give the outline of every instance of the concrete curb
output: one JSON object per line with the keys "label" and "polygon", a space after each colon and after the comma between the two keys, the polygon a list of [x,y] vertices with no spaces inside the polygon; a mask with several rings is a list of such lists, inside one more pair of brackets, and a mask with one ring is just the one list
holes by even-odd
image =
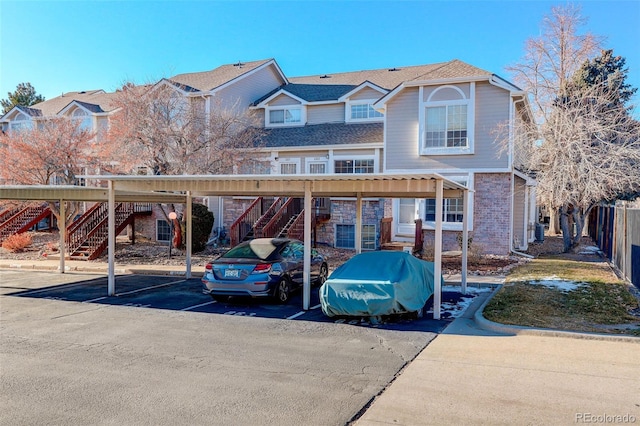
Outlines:
{"label": "concrete curb", "polygon": [[592,340],[615,341],[621,341],[640,344],[640,337],[621,335],[613,335],[598,333],[577,332],[563,331],[551,329],[529,327],[501,324],[488,320],[483,316],[483,312],[486,306],[503,286],[503,283],[495,286],[495,291],[490,294],[482,304],[474,313],[474,321],[478,327],[490,331],[507,334],[516,335],[528,335],[541,336],[560,337]]}
{"label": "concrete curb", "polygon": [[[151,275],[168,276],[179,276],[183,277],[187,274],[185,270],[167,269],[150,269],[148,265],[126,265],[114,268],[115,273],[120,275],[125,274]],[[41,271],[54,272],[60,270],[59,265],[28,263],[0,263],[0,269],[17,270]],[[84,266],[72,265],[65,265],[65,272],[76,272],[91,273],[108,274],[108,267],[103,265],[88,265]],[[191,278],[199,278],[203,276],[205,272],[197,271],[192,271]]]}

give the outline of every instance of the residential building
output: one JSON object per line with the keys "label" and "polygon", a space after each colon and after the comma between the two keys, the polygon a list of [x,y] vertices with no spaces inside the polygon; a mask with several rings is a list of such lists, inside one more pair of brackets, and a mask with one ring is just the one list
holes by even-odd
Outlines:
{"label": "residential building", "polygon": [[[286,77],[274,59],[225,65],[211,71],[176,75],[157,83],[175,87],[177,92],[202,106],[204,113],[220,104],[250,111],[258,117],[264,128],[264,135],[253,148],[255,162],[238,166],[235,172],[242,174],[283,174],[370,173],[405,174],[438,173],[468,187],[472,193],[469,205],[468,226],[474,245],[483,253],[504,255],[516,250],[525,250],[534,237],[534,223],[536,218],[535,181],[517,169],[517,154],[514,150],[517,126],[511,126],[505,143],[497,141],[496,131],[501,125],[531,119],[525,93],[501,77],[458,60],[434,64],[298,77]],[[382,218],[392,218],[391,236],[394,241],[413,241],[418,218],[427,244],[432,244],[435,215],[435,199],[366,199],[363,204],[362,248],[379,249]],[[91,118],[95,130],[112,111],[94,100],[105,92],[90,95],[78,91],[28,108],[16,107],[0,120],[8,130],[52,113]],[[314,238],[319,244],[348,248],[355,248],[355,200],[331,198],[315,200]],[[254,199],[212,197],[206,200],[218,223],[228,230],[254,203]],[[462,227],[463,199],[444,199],[444,249],[456,250]],[[161,240],[165,232],[162,216],[154,216],[155,225],[143,226],[145,232]],[[261,214],[273,204],[284,200],[262,200]]]}

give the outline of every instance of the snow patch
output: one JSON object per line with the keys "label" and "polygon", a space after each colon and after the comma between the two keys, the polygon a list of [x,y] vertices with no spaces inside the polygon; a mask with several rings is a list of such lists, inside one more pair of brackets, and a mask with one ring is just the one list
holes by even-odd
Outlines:
{"label": "snow patch", "polygon": [[554,275],[555,276],[546,277],[536,280],[531,280],[528,284],[535,285],[541,285],[545,287],[558,290],[564,292],[568,292],[573,291],[585,285],[585,283],[582,283],[563,279],[558,277]]}

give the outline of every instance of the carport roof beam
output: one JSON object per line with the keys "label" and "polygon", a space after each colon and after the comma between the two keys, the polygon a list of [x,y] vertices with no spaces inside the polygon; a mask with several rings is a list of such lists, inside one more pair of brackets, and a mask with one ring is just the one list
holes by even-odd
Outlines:
{"label": "carport roof beam", "polygon": [[[311,182],[313,196],[355,197],[359,194],[364,198],[414,198],[435,195],[435,183],[439,180],[443,181],[444,193],[445,197],[457,198],[462,196],[465,187],[438,174],[370,174],[350,175],[342,174],[302,175],[214,175],[150,176],[99,176],[100,179],[114,181],[116,190],[141,191],[191,191],[194,196],[208,196],[212,195],[229,196],[259,196],[263,195],[305,197],[305,182]],[[89,179],[99,177],[85,176]]]}
{"label": "carport roof beam", "polygon": [[[38,185],[16,185],[14,186],[0,186],[0,199],[9,200],[52,201],[57,201],[61,200],[68,201],[108,202],[108,188],[103,188],[72,186],[56,186],[52,185],[48,186]],[[116,202],[166,203],[186,203],[186,195],[168,193],[128,191],[115,191],[115,198]]]}

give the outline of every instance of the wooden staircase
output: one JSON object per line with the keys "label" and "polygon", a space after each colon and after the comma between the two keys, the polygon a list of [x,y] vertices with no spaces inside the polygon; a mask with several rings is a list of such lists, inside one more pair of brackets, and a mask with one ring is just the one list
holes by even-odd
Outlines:
{"label": "wooden staircase", "polygon": [[41,220],[52,214],[47,204],[43,204],[36,206],[31,206],[20,209],[12,209],[4,211],[0,213],[0,243],[10,236],[14,234],[22,233],[27,231],[34,226]]}
{"label": "wooden staircase", "polygon": [[[260,206],[264,206],[264,200],[260,197],[255,200],[232,225],[230,233],[232,247],[242,241],[246,241],[255,238],[271,238],[278,237],[304,240],[304,211],[301,198],[276,198],[262,215]],[[314,226],[317,220],[324,221],[329,220],[330,214],[322,213],[318,219],[313,212],[312,226]]]}
{"label": "wooden staircase", "polygon": [[[78,260],[93,260],[100,256],[107,247],[108,243],[108,203],[96,203],[93,207],[86,212],[67,228],[66,241],[66,248],[69,259]],[[116,236],[135,220],[135,216],[141,214],[151,214],[151,205],[140,203],[118,203],[115,207],[115,231]]]}

